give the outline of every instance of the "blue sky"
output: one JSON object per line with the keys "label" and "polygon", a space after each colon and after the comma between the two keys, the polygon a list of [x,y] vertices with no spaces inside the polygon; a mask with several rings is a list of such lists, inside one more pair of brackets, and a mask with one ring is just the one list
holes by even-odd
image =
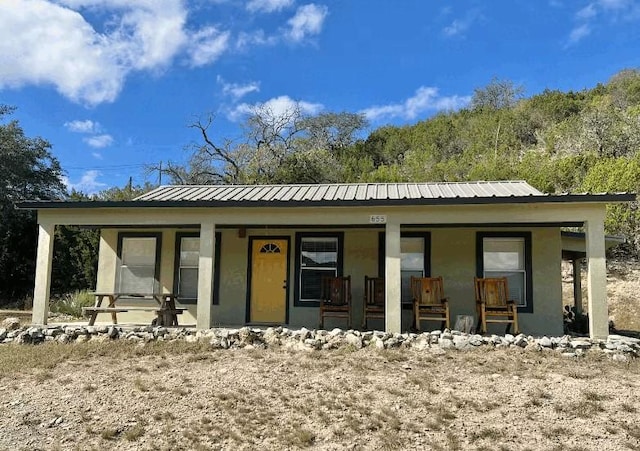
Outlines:
{"label": "blue sky", "polygon": [[[47,138],[66,172],[68,186],[91,193],[113,186],[123,186],[131,176],[136,184],[145,182],[144,165],[168,161],[183,162],[189,154],[184,148],[199,137],[187,124],[208,113],[216,114],[212,134],[217,138],[238,138],[243,118],[258,106],[267,106],[277,113],[298,104],[305,113],[355,111],[367,115],[371,129],[387,124],[412,124],[440,111],[465,107],[475,88],[485,86],[494,77],[511,80],[525,87],[526,96],[546,89],[579,90],[592,87],[624,68],[640,68],[640,0],[495,0],[489,1],[381,0],[193,0],[0,0],[0,102],[18,107],[16,115],[28,135]],[[150,174],[145,179],[157,183],[157,175]]]}

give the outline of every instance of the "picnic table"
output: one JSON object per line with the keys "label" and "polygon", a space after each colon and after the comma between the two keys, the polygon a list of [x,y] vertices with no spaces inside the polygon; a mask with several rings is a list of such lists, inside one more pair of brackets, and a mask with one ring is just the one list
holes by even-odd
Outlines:
{"label": "picnic table", "polygon": [[[155,320],[155,325],[172,326],[178,326],[178,322],[177,315],[181,314],[186,308],[176,308],[175,301],[177,296],[172,293],[127,293],[105,292],[96,292],[94,295],[96,299],[93,307],[87,307],[83,308],[83,313],[89,315],[89,325],[94,325],[97,317],[98,313],[111,313],[113,324],[117,324],[117,313],[121,312],[138,311],[150,311],[155,312],[157,316]],[[124,299],[130,301],[138,299],[152,299],[157,302],[157,306],[116,305],[118,301]],[[103,303],[106,298],[108,305],[103,307]]]}

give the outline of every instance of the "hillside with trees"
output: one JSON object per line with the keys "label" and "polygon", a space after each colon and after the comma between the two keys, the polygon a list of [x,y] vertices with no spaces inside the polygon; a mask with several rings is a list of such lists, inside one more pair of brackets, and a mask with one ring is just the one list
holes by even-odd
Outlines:
{"label": "hillside with trees", "polygon": [[[630,69],[618,73],[605,83],[579,92],[550,90],[525,98],[524,88],[506,80],[493,79],[487,86],[476,89],[467,108],[443,113],[411,125],[379,127],[366,135],[368,124],[364,117],[351,113],[325,113],[308,117],[297,110],[280,117],[263,108],[256,110],[243,124],[244,135],[237,141],[212,139],[213,118],[209,117],[192,125],[200,139],[191,149],[190,159],[186,165],[170,164],[164,171],[174,183],[287,183],[447,181],[524,179],[543,192],[640,192],[640,70]],[[608,233],[625,235],[629,240],[626,252],[637,257],[640,244],[638,204],[610,207],[606,226]]]}
{"label": "hillside with trees", "polygon": [[[523,97],[524,88],[506,80],[493,79],[487,86],[476,89],[467,108],[439,114],[411,125],[398,126],[388,125],[372,130],[363,115],[346,112],[307,116],[297,109],[281,116],[264,108],[255,110],[242,125],[243,134],[239,140],[214,139],[215,117],[209,116],[193,124],[196,140],[189,149],[187,164],[170,163],[162,168],[149,168],[167,175],[172,183],[197,184],[221,184],[442,181],[523,179],[544,192],[640,192],[640,70],[630,69],[617,73],[605,83],[577,92],[548,89],[530,97]],[[46,139],[27,137],[17,121],[7,119],[14,109],[0,104],[0,295],[0,303],[25,297],[33,286],[37,226],[34,213],[13,208],[15,202],[28,199],[130,199],[153,186],[114,188],[95,195],[64,191],[63,172]],[[92,287],[95,282],[98,236],[96,230],[83,230],[73,227],[57,227],[52,291],[59,294]],[[640,219],[637,202],[609,207],[606,225],[607,233],[623,235],[630,241],[621,250],[628,257],[640,257]]]}

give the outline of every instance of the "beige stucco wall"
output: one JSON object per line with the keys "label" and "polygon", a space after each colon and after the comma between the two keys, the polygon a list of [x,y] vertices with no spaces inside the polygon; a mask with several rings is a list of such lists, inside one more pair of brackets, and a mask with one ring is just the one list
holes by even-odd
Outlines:
{"label": "beige stucco wall", "polygon": [[[519,313],[520,328],[524,333],[562,335],[561,250],[560,232],[558,228],[538,228],[534,229],[514,228],[509,231],[532,231],[533,307],[534,313]],[[475,315],[473,278],[476,274],[476,231],[497,231],[505,229],[475,228],[457,228],[455,229],[435,229],[431,231],[432,243],[432,275],[441,275],[444,279],[446,295],[450,298],[452,326],[457,315]],[[489,332],[504,333],[504,324],[489,325]]]}
{"label": "beige stucco wall", "polygon": [[[295,229],[247,229],[247,237],[239,238],[237,229],[221,229],[220,268],[221,274],[218,304],[213,306],[214,325],[241,325],[245,323],[247,304],[247,275],[249,236],[279,236],[290,237],[289,286],[289,326],[318,327],[318,311],[316,307],[294,307],[295,254]],[[559,227],[539,228],[512,228],[508,230],[532,231],[533,289],[534,314],[520,313],[521,330],[527,334],[562,334],[561,275],[560,265],[561,243]],[[452,325],[458,315],[475,315],[473,279],[476,273],[476,232],[506,230],[493,228],[435,228],[422,230],[431,232],[431,274],[444,276],[446,294],[451,300]],[[378,229],[351,229],[338,230],[344,233],[344,274],[352,276],[352,294],[353,304],[352,325],[359,328],[362,320],[362,310],[364,275],[375,276],[378,272]],[[102,229],[98,275],[98,291],[112,291],[116,285],[117,251],[118,233],[134,231],[162,231],[160,283],[164,292],[173,292],[175,236],[178,229]],[[152,313],[119,313],[119,323],[126,322],[148,324],[154,318]],[[180,324],[195,324],[196,304],[179,305],[189,310],[179,318]],[[403,331],[411,326],[411,310],[404,310],[402,322]],[[324,327],[345,327],[344,321],[329,319]],[[98,322],[110,323],[110,314],[99,314]],[[504,325],[493,325],[488,332],[504,332]],[[382,321],[370,321],[370,327],[380,329],[384,327]],[[425,323],[423,328],[430,329],[439,327],[434,323]],[[317,229],[318,232],[336,231],[336,229]],[[145,301],[135,300],[136,306]],[[298,231],[311,232],[310,228]],[[412,228],[412,232],[421,230]]]}

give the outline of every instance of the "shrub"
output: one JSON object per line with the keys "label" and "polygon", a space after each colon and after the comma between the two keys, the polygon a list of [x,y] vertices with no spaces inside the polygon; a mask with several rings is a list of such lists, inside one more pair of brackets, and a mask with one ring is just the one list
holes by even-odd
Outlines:
{"label": "shrub", "polygon": [[57,299],[51,301],[50,310],[55,313],[59,313],[69,315],[75,317],[82,317],[82,308],[94,305],[94,295],[90,292],[86,290],[82,290],[80,291],[76,291],[72,293],[68,293]]}

